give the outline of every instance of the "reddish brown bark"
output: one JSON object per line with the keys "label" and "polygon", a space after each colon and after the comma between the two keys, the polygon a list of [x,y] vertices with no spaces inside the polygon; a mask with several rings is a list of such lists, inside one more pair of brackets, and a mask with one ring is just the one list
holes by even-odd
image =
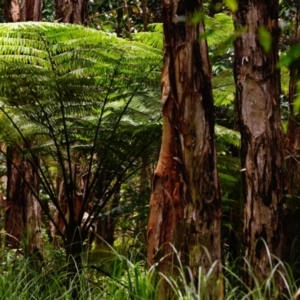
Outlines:
{"label": "reddish brown bark", "polygon": [[5,18],[6,22],[14,22],[35,21],[41,21],[42,19],[42,0],[20,0],[22,1],[14,0],[5,0],[4,5],[4,10]]}
{"label": "reddish brown bark", "polygon": [[[239,127],[241,131],[241,155],[244,192],[244,256],[252,266],[254,274],[261,284],[269,274],[270,270],[269,258],[263,239],[270,252],[280,258],[282,249],[281,223],[282,215],[283,171],[283,140],[280,111],[280,73],[277,67],[278,59],[278,0],[263,1],[247,0],[240,0],[239,8],[234,17],[235,28],[242,31],[241,35],[235,40],[235,59],[234,66],[236,86],[236,95],[239,118]],[[265,52],[259,42],[258,33],[261,27],[269,31],[272,36],[270,51]],[[253,275],[246,271],[243,275],[247,286],[253,286]]]}
{"label": "reddish brown bark", "polygon": [[41,208],[34,194],[38,191],[38,177],[35,171],[29,161],[22,158],[21,154],[14,148],[9,147],[7,150],[8,163],[7,164],[7,186],[6,209],[6,218],[5,229],[7,234],[6,243],[10,248],[18,248],[25,245],[25,248],[31,255],[42,249],[41,226]]}
{"label": "reddish brown bark", "polygon": [[88,18],[89,0],[55,0],[55,9],[56,19],[59,23],[60,22],[75,24],[81,24],[87,26],[89,21]]}
{"label": "reddish brown bark", "polygon": [[[147,259],[152,266],[157,261],[159,270],[171,276],[177,272],[173,265],[180,259],[184,265],[190,268],[196,283],[198,276],[198,268],[202,267],[205,275],[211,265],[210,261],[218,261],[213,285],[209,291],[213,299],[222,299],[223,292],[222,281],[219,286],[216,280],[221,272],[221,230],[220,226],[221,216],[219,185],[216,167],[216,153],[214,143],[214,113],[211,80],[211,69],[208,57],[206,39],[198,39],[204,32],[203,21],[193,24],[189,22],[191,16],[202,9],[202,1],[196,0],[188,1],[163,0],[163,19],[165,46],[162,79],[163,129],[162,143],[159,160],[154,176],[153,187],[150,204],[150,215],[148,225],[148,240]],[[170,297],[169,292],[165,286],[166,298]],[[208,259],[204,247],[209,254]],[[178,251],[176,255],[173,246]]]}

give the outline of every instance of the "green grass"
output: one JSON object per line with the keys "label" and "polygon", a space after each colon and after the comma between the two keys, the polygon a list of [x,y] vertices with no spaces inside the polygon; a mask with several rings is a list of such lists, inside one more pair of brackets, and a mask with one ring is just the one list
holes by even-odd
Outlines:
{"label": "green grass", "polygon": [[[144,260],[137,261],[131,260],[111,249],[110,255],[96,254],[104,259],[94,260],[90,263],[86,263],[81,273],[70,279],[68,278],[63,261],[63,256],[54,251],[50,254],[42,266],[35,267],[32,260],[27,259],[13,251],[0,250],[0,299],[15,300],[23,300],[34,299],[38,300],[55,299],[72,299],[72,295],[77,294],[77,299],[92,300],[96,299],[107,300],[157,300],[158,284],[154,284],[155,268],[146,271]],[[250,289],[244,285],[238,274],[233,271],[238,269],[237,265],[228,266],[224,267],[224,280],[226,288],[226,300],[248,300],[292,299],[296,292],[297,288],[290,271],[283,263],[274,258],[272,267],[269,276],[263,284],[259,284],[253,273],[250,264],[247,269],[254,282],[254,288]],[[177,280],[160,274],[161,280],[166,280],[173,292],[174,299],[185,300],[207,300],[207,284],[215,267],[214,263],[206,276],[200,267],[197,283],[191,283],[195,281],[190,271],[179,264]],[[274,275],[281,277],[286,287],[285,296],[280,296],[275,284]],[[187,273],[189,280],[185,279]]]}

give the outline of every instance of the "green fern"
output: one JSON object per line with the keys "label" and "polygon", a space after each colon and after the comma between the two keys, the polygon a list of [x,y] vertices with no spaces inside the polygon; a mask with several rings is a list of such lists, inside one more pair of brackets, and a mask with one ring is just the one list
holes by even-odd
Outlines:
{"label": "green fern", "polygon": [[[0,138],[9,145],[19,148],[25,158],[29,159],[34,167],[34,171],[39,174],[42,189],[58,210],[67,228],[78,221],[70,214],[69,224],[60,209],[59,196],[56,186],[56,173],[63,178],[65,189],[72,187],[72,192],[66,195],[69,208],[74,210],[74,198],[79,189],[84,189],[83,203],[79,216],[81,218],[89,203],[93,203],[92,215],[97,216],[112,196],[116,187],[141,166],[137,162],[142,154],[151,149],[152,154],[158,151],[160,131],[159,92],[161,52],[154,48],[137,42],[126,41],[105,33],[73,25],[44,23],[20,23],[16,24],[5,24],[0,27]],[[78,187],[77,183],[81,175],[73,172],[74,166],[86,171],[84,187]],[[87,220],[83,227],[83,237],[90,225]],[[105,175],[106,181],[100,181]],[[37,157],[41,164],[36,164]]]}

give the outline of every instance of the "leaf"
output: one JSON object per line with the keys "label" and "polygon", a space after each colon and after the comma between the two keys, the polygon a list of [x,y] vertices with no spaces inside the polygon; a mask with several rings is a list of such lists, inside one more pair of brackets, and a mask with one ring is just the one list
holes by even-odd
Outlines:
{"label": "leaf", "polygon": [[270,32],[263,27],[260,27],[258,30],[258,40],[260,44],[265,52],[269,52],[271,48],[272,44],[272,37]]}
{"label": "leaf", "polygon": [[293,108],[295,115],[299,115],[300,111],[300,97],[299,92],[300,88],[300,84],[298,81],[297,86],[297,96],[295,100],[294,101],[294,106]]}
{"label": "leaf", "polygon": [[204,20],[205,14],[201,11],[200,11],[196,13],[192,16],[191,21],[192,24],[196,24]]}
{"label": "leaf", "polygon": [[236,12],[238,9],[238,4],[236,0],[225,0],[225,3],[228,8],[233,12]]}
{"label": "leaf", "polygon": [[234,130],[226,128],[222,126],[218,125],[216,125],[215,128],[216,139],[222,139],[224,142],[235,146],[238,147],[240,146],[240,133]]}
{"label": "leaf", "polygon": [[290,48],[289,50],[282,55],[281,56],[280,61],[280,65],[283,66],[288,67],[292,66],[292,65],[296,67],[299,65],[300,55],[300,44],[298,43]]}

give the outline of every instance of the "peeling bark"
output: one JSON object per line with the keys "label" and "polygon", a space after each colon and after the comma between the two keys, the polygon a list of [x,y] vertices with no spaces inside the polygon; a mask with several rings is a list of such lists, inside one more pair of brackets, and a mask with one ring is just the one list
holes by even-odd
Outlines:
{"label": "peeling bark", "polygon": [[22,1],[14,0],[5,0],[4,5],[4,13],[6,22],[13,22],[36,21],[41,21],[42,19],[42,0],[20,0]]}
{"label": "peeling bark", "polygon": [[88,18],[89,0],[55,0],[55,8],[56,20],[59,22],[75,24],[81,24],[87,27],[89,20]]}
{"label": "peeling bark", "polygon": [[[217,285],[217,279],[221,272],[221,209],[219,185],[216,167],[216,153],[214,143],[214,113],[211,80],[211,67],[209,61],[206,40],[198,38],[204,31],[204,26],[202,21],[196,24],[191,24],[188,19],[196,12],[202,10],[202,1],[197,0],[181,2],[163,0],[163,19],[165,46],[162,79],[163,131],[162,142],[159,160],[154,176],[152,193],[150,203],[150,215],[148,225],[148,243],[147,256],[150,266],[159,261],[158,269],[168,275],[176,273],[174,266],[179,258],[192,271],[193,279],[196,283],[198,279],[198,268],[202,267],[205,274],[211,266],[211,261],[218,261],[210,292],[212,299],[223,299],[223,288],[221,280]],[[164,290],[165,296],[170,298],[170,292],[166,284]],[[205,247],[211,258],[206,257]],[[177,249],[178,255],[174,251],[173,246]]]}
{"label": "peeling bark", "polygon": [[[243,31],[235,42],[235,57],[234,66],[236,86],[236,96],[241,134],[241,156],[244,191],[244,256],[252,266],[254,274],[258,279],[260,283],[269,275],[270,269],[268,253],[262,240],[264,240],[270,252],[280,258],[282,247],[281,227],[283,183],[283,141],[280,111],[280,72],[277,67],[278,59],[278,43],[279,33],[277,21],[278,17],[278,1],[274,0],[262,1],[244,0],[239,2],[239,8],[234,17],[235,29]],[[264,52],[258,40],[258,31],[261,26],[272,34],[272,44],[269,53]],[[243,274],[246,285],[252,287],[254,283],[251,275],[246,270]]]}

